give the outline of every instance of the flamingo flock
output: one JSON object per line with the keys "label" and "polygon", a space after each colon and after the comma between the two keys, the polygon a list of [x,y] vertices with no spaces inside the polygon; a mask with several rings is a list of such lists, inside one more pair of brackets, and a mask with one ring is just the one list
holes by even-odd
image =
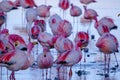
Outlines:
{"label": "flamingo flock", "polygon": [[[73,30],[75,26],[71,24],[70,20],[65,18],[65,12],[63,16],[61,16],[57,13],[51,14],[51,11],[53,7],[52,5],[40,4],[42,5],[37,5],[34,0],[15,0],[14,2],[10,0],[2,0],[0,3],[0,68],[5,67],[6,69],[11,71],[10,75],[9,80],[17,80],[15,77],[15,72],[20,70],[24,70],[23,71],[27,69],[33,65],[36,60],[38,68],[42,70],[42,80],[47,80],[52,79],[52,77],[48,77],[48,70],[52,70],[50,69],[55,65],[56,65],[56,69],[58,73],[58,80],[72,80],[73,70],[72,72],[72,67],[82,61],[83,57],[83,53],[82,50],[83,50],[88,46],[90,41],[90,36],[89,29],[88,27],[87,31],[78,30],[75,33],[74,32]],[[91,8],[88,8],[89,4],[93,3],[93,4],[97,2],[96,0],[79,0],[81,6],[82,3],[83,7],[77,6],[77,5],[73,3],[72,4],[70,0],[59,0],[58,7],[60,8],[64,11],[69,10],[70,14],[69,15],[73,17],[77,17],[78,19],[83,13],[83,18],[85,23],[90,24],[85,21],[87,20],[92,21],[94,25],[92,27],[98,32],[99,36],[99,37],[96,43],[96,46],[100,52],[104,54],[105,68],[105,76],[109,77],[110,61],[110,54],[114,54],[117,65],[116,63],[115,67],[118,68],[119,64],[116,55],[119,51],[119,43],[117,39],[114,34],[111,33],[111,31],[116,29],[117,31],[118,26],[117,26],[112,18],[105,16],[100,19],[99,20],[99,15],[100,15],[97,11]],[[9,25],[3,25],[7,23],[7,13],[20,9],[18,8],[21,7],[25,10],[26,28],[25,28],[28,39],[29,40],[25,40],[23,36],[19,34],[15,33],[10,33],[8,28],[7,26]],[[69,67],[69,72],[67,72],[67,74],[68,78],[62,77],[61,76],[65,74],[59,74],[60,70],[65,70],[62,68],[67,68],[65,67]],[[36,51],[34,49],[37,44],[38,46],[38,52],[37,59],[35,59],[35,58],[32,54],[32,52]],[[54,59],[54,55],[52,53],[51,49],[55,49],[57,57],[58,58]],[[48,26],[50,29],[50,31],[47,31]],[[69,38],[74,35],[73,34],[74,33],[75,35],[75,37]],[[39,49],[39,45],[43,47]],[[82,7],[85,10],[83,11],[82,12]],[[82,22],[78,21],[76,22],[80,23]],[[79,24],[78,23],[77,28],[78,29]],[[46,70],[46,73],[44,73],[44,70]],[[44,74],[46,74],[46,77],[44,77]],[[40,53],[39,50],[43,52]],[[85,55],[84,58],[85,60]]]}

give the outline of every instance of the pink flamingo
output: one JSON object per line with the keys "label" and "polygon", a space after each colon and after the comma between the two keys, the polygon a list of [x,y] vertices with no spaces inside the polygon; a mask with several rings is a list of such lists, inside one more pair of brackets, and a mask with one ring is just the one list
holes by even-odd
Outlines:
{"label": "pink flamingo", "polygon": [[95,21],[98,15],[96,11],[92,9],[87,9],[87,7],[86,6],[82,6],[84,7],[84,17],[85,19],[89,19],[92,20],[93,18]]}
{"label": "pink flamingo", "polygon": [[37,6],[34,1],[35,0],[17,0],[13,3],[17,6],[21,6],[26,9],[27,8],[37,7]]}
{"label": "pink flamingo", "polygon": [[44,47],[45,46],[51,48],[51,47],[49,43],[53,38],[53,37],[54,36],[49,33],[45,32],[41,32],[38,37],[38,39],[37,39],[40,44]]}
{"label": "pink flamingo", "polygon": [[[43,47],[43,53],[39,54],[39,56],[37,58],[37,62],[40,69],[47,69],[52,67],[53,63],[53,57],[50,52],[50,51],[47,47]],[[46,70],[46,80],[47,80],[47,74],[48,74]],[[43,72],[42,76],[43,76],[43,79],[44,80],[44,76],[43,75],[45,74]],[[51,73],[50,72],[50,74],[51,74]]]}
{"label": "pink flamingo", "polygon": [[[78,48],[78,43],[75,44],[75,49],[69,50],[68,50],[64,52],[59,56],[58,57],[56,61],[55,62],[55,63],[60,64],[65,66],[69,66],[70,67],[69,76],[69,80],[71,80],[72,74],[72,66],[80,62],[82,58],[82,53],[79,47]],[[73,57],[74,57],[74,58],[73,59]]]}
{"label": "pink flamingo", "polygon": [[80,43],[78,42],[82,43],[82,45],[78,47],[82,48],[81,49],[87,46],[89,42],[89,37],[88,33],[84,32],[80,31],[82,32],[78,32],[76,35],[75,39],[75,43]]}
{"label": "pink flamingo", "polygon": [[[110,54],[113,53],[114,53],[117,64],[115,67],[117,68],[119,66],[115,52],[118,52],[118,48],[119,44],[116,37],[113,35],[109,33],[104,33],[98,40],[96,44],[96,45],[99,49],[100,51],[104,53],[105,57],[105,70],[106,68],[106,62],[108,57],[108,65],[107,69],[108,67],[107,74],[104,75],[107,75],[109,76],[109,70],[110,58]],[[106,74],[106,69],[105,72]]]}
{"label": "pink flamingo", "polygon": [[69,0],[59,0],[59,4],[58,4],[61,9],[63,9],[63,19],[65,17],[64,14],[65,14],[64,11],[68,9],[70,4]]}
{"label": "pink flamingo", "polygon": [[40,32],[42,32],[41,28],[39,27],[41,26],[35,25],[31,28],[31,34],[30,34],[32,39],[37,39]]}
{"label": "pink flamingo", "polygon": [[57,27],[57,31],[58,31],[56,35],[61,35],[65,37],[67,37],[71,35],[72,31],[72,26],[70,22],[66,20],[61,20],[58,25]]}
{"label": "pink flamingo", "polygon": [[115,29],[117,29],[117,27],[114,22],[112,18],[106,17],[104,17],[100,19],[97,23],[98,24],[94,24],[97,26],[98,25],[104,25],[108,26],[108,27],[110,30]]}
{"label": "pink flamingo", "polygon": [[81,15],[82,13],[82,11],[79,7],[72,4],[71,3],[70,15],[74,17],[77,17]]}
{"label": "pink flamingo", "polygon": [[47,5],[41,5],[37,7],[37,12],[39,16],[45,18],[50,16],[50,10],[52,6],[51,5],[45,6]]}
{"label": "pink flamingo", "polygon": [[30,32],[32,25],[33,22],[37,20],[37,15],[38,17],[37,12],[37,10],[32,8],[29,8],[26,12],[25,16],[27,21],[27,26],[26,27],[29,38],[29,42],[30,40]]}
{"label": "pink flamingo", "polygon": [[97,1],[95,0],[80,0],[80,2],[87,5],[87,4],[94,3]]}
{"label": "pink flamingo", "polygon": [[62,20],[60,16],[57,14],[53,14],[55,15],[50,16],[49,21],[49,25],[53,34],[56,35],[58,31],[57,29],[58,27],[59,22]]}
{"label": "pink flamingo", "polygon": [[[11,75],[10,76],[10,80],[15,80],[15,78],[14,71],[23,70],[28,68],[31,64],[31,60],[32,60],[30,56],[30,53],[33,47],[34,47],[33,44],[34,43],[30,43],[27,48],[28,48],[28,52],[27,55],[25,51],[22,51],[22,49],[16,49],[14,45],[11,46],[13,46],[13,50],[8,52],[0,57],[0,65],[4,67],[5,67],[11,71],[12,71]],[[23,60],[18,60],[21,59]]]}
{"label": "pink flamingo", "polygon": [[73,44],[72,41],[67,38],[64,38],[63,36],[59,36],[61,37],[58,37],[54,45],[55,49],[59,52],[62,53],[68,50],[71,50],[73,48]]}
{"label": "pink flamingo", "polygon": [[1,11],[0,14],[0,31],[2,26],[4,24],[6,20],[6,16],[4,12]]}
{"label": "pink flamingo", "polygon": [[0,2],[0,9],[4,12],[8,12],[14,9],[18,9],[17,8],[12,1],[4,0]]}
{"label": "pink flamingo", "polygon": [[[71,3],[70,14],[71,16],[76,17],[80,16],[82,13],[82,11],[79,7],[72,4]],[[77,20],[77,27],[78,27],[78,18]],[[76,23],[74,20],[73,18],[73,23],[75,23]],[[74,25],[75,24],[73,24],[73,25]],[[77,30],[78,30],[79,29],[77,29]]]}
{"label": "pink flamingo", "polygon": [[46,24],[45,20],[41,20],[43,19],[39,20],[35,20],[34,22],[34,25],[39,25],[40,29],[41,27],[41,29],[43,33],[46,29]]}

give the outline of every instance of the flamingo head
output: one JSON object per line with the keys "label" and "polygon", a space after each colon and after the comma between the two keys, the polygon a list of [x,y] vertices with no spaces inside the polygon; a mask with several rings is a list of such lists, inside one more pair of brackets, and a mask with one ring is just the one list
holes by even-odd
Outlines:
{"label": "flamingo head", "polygon": [[7,34],[9,34],[9,30],[5,28],[6,29],[3,29],[0,33],[1,34],[9,35]]}
{"label": "flamingo head", "polygon": [[74,5],[73,6],[73,2],[71,5],[72,9]]}
{"label": "flamingo head", "polygon": [[51,51],[49,49],[49,48],[44,46],[43,49],[44,57],[46,57],[47,52]]}
{"label": "flamingo head", "polygon": [[50,10],[52,6],[50,5],[46,7],[48,8],[46,9]]}

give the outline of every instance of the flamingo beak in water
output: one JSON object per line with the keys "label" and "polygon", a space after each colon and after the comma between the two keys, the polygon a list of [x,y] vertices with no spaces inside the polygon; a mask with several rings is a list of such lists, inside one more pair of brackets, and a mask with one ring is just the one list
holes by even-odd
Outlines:
{"label": "flamingo beak in water", "polygon": [[17,7],[13,7],[11,10],[19,9]]}

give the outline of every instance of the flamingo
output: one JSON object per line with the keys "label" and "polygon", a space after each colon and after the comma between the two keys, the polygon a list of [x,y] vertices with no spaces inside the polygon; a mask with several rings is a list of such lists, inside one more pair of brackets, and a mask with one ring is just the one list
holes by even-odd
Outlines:
{"label": "flamingo", "polygon": [[110,30],[115,29],[117,29],[117,27],[114,22],[112,18],[106,17],[101,18],[98,22],[96,22],[95,26],[100,25],[106,25]]}
{"label": "flamingo", "polygon": [[32,39],[37,39],[40,32],[42,32],[41,28],[39,27],[41,26],[35,25],[31,28],[31,34],[30,34]]}
{"label": "flamingo", "polygon": [[53,34],[56,35],[58,31],[57,29],[58,27],[59,22],[62,20],[60,16],[57,14],[53,14],[55,15],[50,16],[49,21],[49,25]]}
{"label": "flamingo", "polygon": [[65,37],[67,37],[71,35],[72,33],[72,26],[70,22],[66,20],[61,20],[58,25],[57,30],[58,31],[56,35],[61,35]]}
{"label": "flamingo", "polygon": [[26,12],[25,16],[27,21],[27,27],[26,25],[27,32],[29,36],[29,41],[30,39],[30,32],[32,25],[32,24],[36,19],[37,21],[37,15],[38,17],[37,12],[37,10],[32,8],[29,8]]}
{"label": "flamingo", "polygon": [[0,57],[0,65],[7,68],[8,70],[12,71],[10,76],[10,80],[15,80],[14,70],[15,71],[27,69],[31,64],[31,60],[33,63],[31,56],[30,58],[30,53],[33,47],[34,47],[33,44],[34,43],[30,43],[27,48],[28,49],[28,53],[26,55],[26,52],[21,49],[16,49],[14,45],[11,46],[13,46],[13,50],[10,51]]}
{"label": "flamingo", "polygon": [[97,1],[95,0],[81,0],[79,1],[83,4],[86,4],[87,5],[91,3],[95,3]]}
{"label": "flamingo", "polygon": [[8,12],[14,9],[18,9],[17,8],[12,1],[4,0],[0,2],[0,9],[4,12]]}
{"label": "flamingo", "polygon": [[41,5],[37,7],[37,14],[41,17],[46,18],[50,16],[50,10],[52,6],[51,5],[45,6],[47,5]]}
{"label": "flamingo", "polygon": [[59,4],[58,4],[61,9],[63,9],[63,19],[65,17],[64,14],[65,14],[64,11],[68,9],[70,5],[70,4],[69,0],[59,0]]}
{"label": "flamingo", "polygon": [[34,21],[34,25],[39,25],[39,27],[40,27],[42,32],[44,32],[46,29],[46,24],[45,20],[39,19],[41,20],[36,20]]}
{"label": "flamingo", "polygon": [[82,6],[84,7],[84,17],[85,19],[89,19],[92,20],[93,18],[95,21],[98,15],[96,11],[92,9],[87,9],[87,7],[86,6]]}
{"label": "flamingo", "polygon": [[0,13],[0,31],[3,24],[4,24],[6,20],[6,16],[4,12],[2,10]]}
{"label": "flamingo", "polygon": [[74,41],[75,39],[75,43],[79,43],[78,42],[82,43],[82,45],[78,47],[82,48],[81,49],[85,47],[87,47],[87,46],[89,42],[89,37],[88,33],[81,31],[82,32],[78,32],[76,35]]}
{"label": "flamingo", "polygon": [[13,3],[17,6],[21,6],[26,9],[27,8],[37,7],[36,2],[35,4],[34,0],[17,0]]}
{"label": "flamingo", "polygon": [[[106,74],[104,74],[109,76],[109,70],[110,58],[110,54],[114,53],[117,64],[115,67],[117,68],[119,65],[117,61],[117,58],[115,52],[118,52],[119,42],[118,44],[117,38],[113,35],[109,33],[104,33],[98,40],[96,44],[96,45],[99,49],[100,51],[104,53],[105,57],[105,65],[106,63],[107,57],[108,59],[108,68],[107,66],[108,69]],[[106,65],[105,66],[106,69]],[[105,71],[106,71],[106,70],[105,69]]]}
{"label": "flamingo", "polygon": [[[71,16],[76,17],[80,16],[82,13],[82,11],[78,6],[71,4],[70,13]],[[74,21],[76,19],[73,19],[73,23],[74,26],[75,24],[74,23],[77,23],[77,31],[78,29],[78,20],[77,18],[77,22]]]}
{"label": "flamingo", "polygon": [[4,44],[1,39],[0,41],[0,46],[1,44],[0,49],[0,56],[1,56],[6,52]]}
{"label": "flamingo", "polygon": [[72,41],[67,38],[66,38],[62,36],[58,37],[54,45],[55,49],[59,52],[62,53],[68,50],[71,50],[73,48],[73,44]]}
{"label": "flamingo", "polygon": [[52,36],[50,33],[45,32],[41,32],[38,37],[37,39],[40,44],[44,47],[45,46],[51,48],[49,41],[50,43],[53,38],[53,34]]}
{"label": "flamingo", "polygon": [[[51,55],[50,51],[47,47],[43,47],[43,53],[39,54],[39,56],[37,58],[37,62],[40,69],[46,69],[51,68],[53,64],[53,60],[54,60],[52,55]],[[46,80],[47,80],[47,71],[46,73]],[[44,80],[44,76],[43,75],[43,80]],[[44,74],[44,73],[43,72],[43,74]],[[50,74],[51,74],[51,73],[50,72]]]}
{"label": "flamingo", "polygon": [[71,16],[76,17],[80,16],[82,13],[82,11],[79,7],[72,4],[71,3],[70,14]]}
{"label": "flamingo", "polygon": [[[55,63],[60,64],[64,66],[69,66],[70,67],[69,74],[69,80],[71,80],[72,74],[72,66],[80,62],[82,58],[82,53],[78,46],[78,43],[76,43],[74,49],[70,50],[68,50],[64,52],[60,55],[58,57],[56,61],[55,62]],[[74,58],[73,59],[73,57],[74,57]]]}

